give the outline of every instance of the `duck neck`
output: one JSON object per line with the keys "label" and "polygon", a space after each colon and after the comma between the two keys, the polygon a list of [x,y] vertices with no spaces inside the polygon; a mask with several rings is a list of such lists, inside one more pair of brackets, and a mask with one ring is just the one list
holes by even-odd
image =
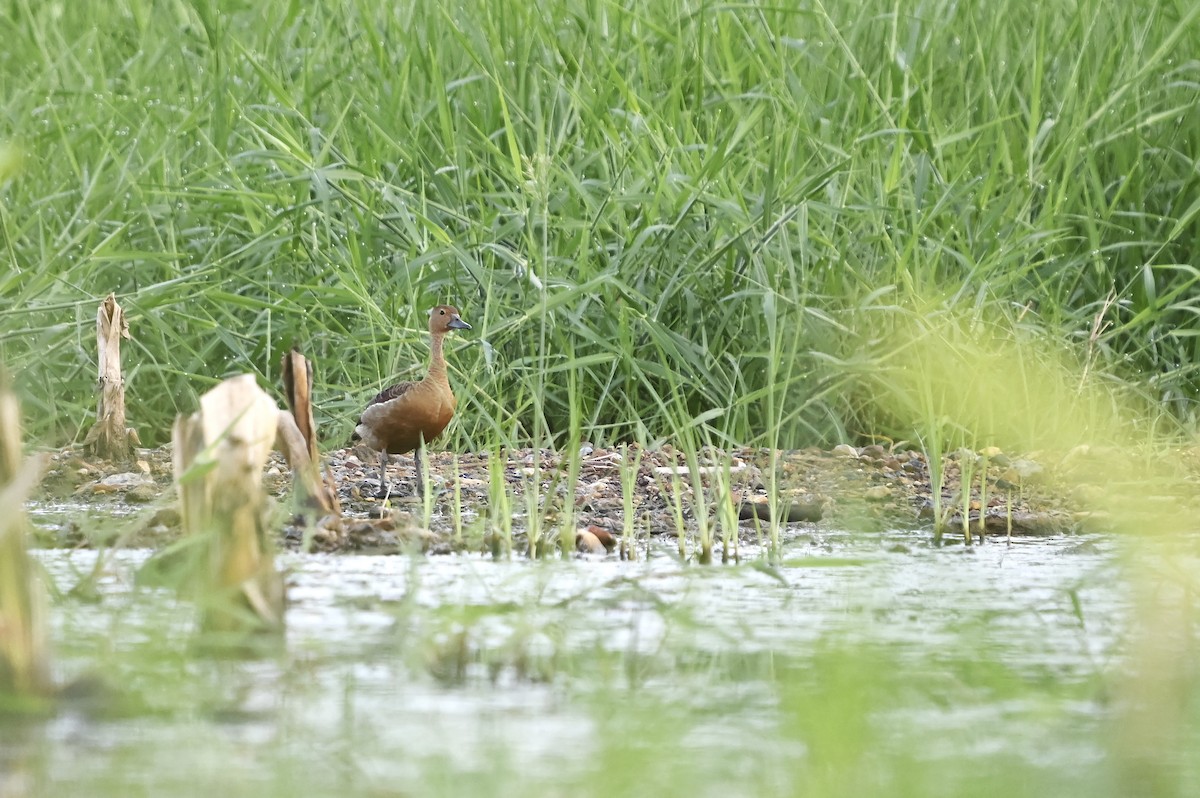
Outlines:
{"label": "duck neck", "polygon": [[446,365],[443,354],[443,335],[435,334],[431,340],[431,358],[426,381],[434,381],[448,384]]}

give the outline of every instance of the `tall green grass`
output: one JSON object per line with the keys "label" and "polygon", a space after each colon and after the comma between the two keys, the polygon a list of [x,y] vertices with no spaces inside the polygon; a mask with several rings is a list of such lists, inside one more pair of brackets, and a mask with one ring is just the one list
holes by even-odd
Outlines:
{"label": "tall green grass", "polygon": [[[90,420],[94,374],[91,320],[99,298],[116,290],[130,320],[133,343],[126,357],[130,418],[148,442],[163,442],[171,418],[222,376],[251,369],[273,384],[280,351],[295,342],[316,361],[318,413],[329,442],[340,444],[363,400],[388,380],[423,369],[424,309],[438,302],[456,302],[475,329],[449,347],[461,408],[453,445],[563,442],[573,428],[597,441],[670,438],[699,418],[713,440],[790,447],[877,432],[913,435],[914,422],[891,411],[868,377],[888,362],[887,320],[914,297],[934,297],[937,307],[1031,329],[1088,360],[1093,380],[1127,379],[1181,419],[1194,416],[1200,176],[1200,6],[1182,2],[973,3],[816,0],[787,4],[585,0],[469,2],[452,13],[431,2],[247,5],[226,0],[138,0],[75,6],[19,0],[0,8],[0,83],[7,112],[0,121],[0,356],[16,374],[31,434],[48,443],[74,439]],[[1106,326],[1090,336],[1101,308]]]}

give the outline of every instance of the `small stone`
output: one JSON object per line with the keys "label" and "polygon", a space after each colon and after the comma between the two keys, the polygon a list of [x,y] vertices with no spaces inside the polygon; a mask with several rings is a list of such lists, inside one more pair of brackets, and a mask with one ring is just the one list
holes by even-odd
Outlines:
{"label": "small stone", "polygon": [[602,527],[595,525],[590,525],[584,531],[593,535],[602,545],[609,553],[615,549],[617,541],[610,531]]}
{"label": "small stone", "polygon": [[136,468],[142,473],[147,475],[151,473],[151,469],[150,465],[148,461],[144,459],[138,459],[135,464]]}
{"label": "small stone", "polygon": [[1106,496],[1106,491],[1102,488],[1098,486],[1089,484],[1081,484],[1074,487],[1071,492],[1072,499],[1077,504],[1086,507],[1092,507],[1100,504]]}
{"label": "small stone", "polygon": [[1063,459],[1064,462],[1069,462],[1076,459],[1085,458],[1090,456],[1092,452],[1092,447],[1088,444],[1079,444],[1067,452]]}
{"label": "small stone", "polygon": [[860,453],[861,457],[874,461],[881,461],[888,455],[883,446],[876,443],[863,447]]}
{"label": "small stone", "polygon": [[134,472],[126,472],[107,476],[98,481],[94,487],[94,492],[109,492],[127,490],[142,486],[153,486],[153,481],[147,475]]}
{"label": "small stone", "polygon": [[835,446],[831,451],[833,455],[841,457],[856,458],[859,456],[858,451],[852,446],[843,443]]}
{"label": "small stone", "polygon": [[577,531],[576,540],[576,550],[585,554],[592,554],[605,555],[607,551],[604,545],[596,535],[589,531],[585,530]]}
{"label": "small stone", "polygon": [[1034,461],[1024,458],[1020,458],[1012,462],[1012,467],[1022,479],[1027,479],[1033,476],[1040,474],[1044,469],[1042,465]]}
{"label": "small stone", "polygon": [[153,527],[161,526],[163,527],[174,528],[180,526],[180,515],[178,507],[163,507],[156,512],[147,525]]}
{"label": "small stone", "polygon": [[[823,505],[818,499],[795,499],[790,501],[780,501],[775,509],[779,514],[779,521],[788,523],[804,521],[814,522],[820,521],[823,516]],[[772,506],[766,497],[754,497],[741,502],[738,514],[739,520],[746,521],[756,520],[770,522],[772,518]]]}
{"label": "small stone", "polygon": [[124,497],[126,502],[143,504],[148,503],[156,499],[158,495],[158,491],[154,485],[137,485],[125,492]]}
{"label": "small stone", "polygon": [[1009,467],[997,478],[996,485],[1003,490],[1013,490],[1020,487],[1021,480],[1021,476],[1015,468]]}
{"label": "small stone", "polygon": [[998,447],[994,446],[990,446],[979,450],[979,455],[992,459],[993,459],[1002,453],[1002,450]]}
{"label": "small stone", "polygon": [[864,493],[865,498],[870,501],[882,501],[888,499],[891,494],[890,487],[886,485],[868,487]]}

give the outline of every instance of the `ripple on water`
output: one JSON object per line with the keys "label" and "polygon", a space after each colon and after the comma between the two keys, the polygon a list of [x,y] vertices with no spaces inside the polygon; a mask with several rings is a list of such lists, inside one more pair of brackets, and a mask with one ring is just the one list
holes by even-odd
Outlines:
{"label": "ripple on water", "polygon": [[[975,657],[1027,683],[1085,684],[1114,658],[1128,623],[1130,600],[1121,562],[1109,540],[1054,539],[933,548],[924,534],[903,532],[872,536],[821,532],[791,540],[778,566],[698,567],[675,560],[672,544],[654,548],[651,559],[532,562],[463,555],[424,558],[282,554],[279,561],[289,572],[287,653],[281,663],[200,662],[182,652],[165,666],[163,651],[185,652],[193,610],[166,591],[135,588],[132,575],[148,551],[109,551],[98,585],[99,603],[59,605],[51,615],[65,670],[82,669],[97,658],[131,677],[178,687],[186,709],[118,724],[63,719],[44,743],[57,751],[92,735],[107,748],[137,747],[148,767],[169,760],[168,747],[187,737],[195,765],[219,757],[232,740],[287,760],[295,738],[335,749],[346,734],[353,736],[359,775],[411,784],[435,762],[451,770],[485,771],[500,758],[562,777],[591,767],[569,755],[614,732],[610,690],[636,688],[642,701],[683,725],[675,736],[689,751],[748,757],[730,773],[761,764],[760,756],[799,756],[805,746],[779,732],[781,688],[773,663],[804,663],[832,645],[870,652],[930,687],[874,713],[875,724],[930,739],[924,757],[959,757],[968,738],[977,755],[1018,755],[1042,765],[1094,761],[1101,753],[1095,738],[1028,727],[1045,695],[994,695],[987,681],[975,683],[964,663]],[[49,550],[36,553],[61,590],[92,570],[98,552]],[[1067,691],[1058,704],[1065,723],[1098,724],[1097,703]],[[152,651],[159,664],[121,662],[120,652]],[[458,644],[465,653],[461,672],[449,674]]]}

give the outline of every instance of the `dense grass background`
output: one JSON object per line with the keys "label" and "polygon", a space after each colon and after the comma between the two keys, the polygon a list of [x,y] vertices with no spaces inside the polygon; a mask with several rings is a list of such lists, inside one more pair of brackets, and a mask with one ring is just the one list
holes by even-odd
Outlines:
{"label": "dense grass background", "polygon": [[138,0],[84,4],[20,0],[0,6],[0,85],[7,112],[0,119],[0,357],[17,376],[31,433],[46,443],[76,439],[93,406],[95,304],[113,290],[128,310],[134,341],[125,349],[131,419],[149,442],[163,441],[172,418],[218,378],[250,369],[274,384],[282,351],[294,341],[316,360],[323,431],[340,445],[362,401],[391,378],[418,376],[425,364],[424,310],[440,301],[456,303],[474,327],[449,351],[462,408],[453,445],[540,441],[567,430],[572,413],[593,440],[669,435],[699,417],[717,441],[798,446],[876,433],[912,435],[915,418],[887,387],[913,331],[944,314],[1038,346],[1088,369],[1089,379],[1124,382],[1184,422],[1195,414],[1200,260],[1200,5],[1189,2],[876,2],[804,0],[786,5],[614,0],[468,0],[452,10],[431,2],[245,3],[234,0]]}

